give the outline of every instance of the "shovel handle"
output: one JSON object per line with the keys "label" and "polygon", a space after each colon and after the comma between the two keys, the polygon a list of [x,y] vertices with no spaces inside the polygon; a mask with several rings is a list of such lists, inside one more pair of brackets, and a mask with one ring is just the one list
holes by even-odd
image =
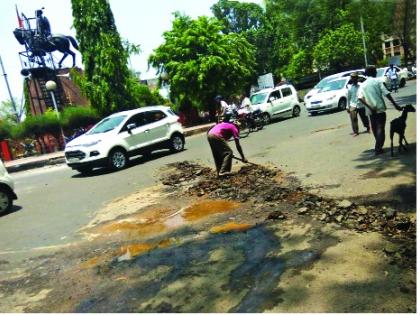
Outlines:
{"label": "shovel handle", "polygon": [[235,159],[247,164],[250,164],[255,166],[259,166],[260,165],[247,161],[248,162],[244,162],[242,159],[235,156],[233,156],[233,159]]}

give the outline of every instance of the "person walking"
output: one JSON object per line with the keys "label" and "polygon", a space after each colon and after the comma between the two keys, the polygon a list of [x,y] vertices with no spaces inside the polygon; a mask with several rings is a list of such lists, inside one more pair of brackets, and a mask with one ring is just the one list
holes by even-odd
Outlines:
{"label": "person walking", "polygon": [[394,90],[396,94],[398,91],[398,75],[397,70],[392,63],[389,67],[386,71],[385,74],[389,79],[391,83],[391,92]]}
{"label": "person walking", "polygon": [[242,159],[242,161],[246,163],[247,161],[243,153],[239,140],[239,127],[231,122],[223,122],[217,124],[212,128],[208,132],[207,138],[212,152],[216,168],[217,176],[222,177],[230,174],[232,166],[233,151],[229,146],[227,142],[233,136],[236,146],[236,148],[240,155]]}
{"label": "person walking", "polygon": [[358,72],[353,72],[347,85],[348,93],[347,111],[349,114],[354,137],[359,135],[358,116],[359,115],[365,128],[367,133],[371,132],[370,131],[369,120],[366,114],[365,108],[363,104],[359,101],[358,97],[359,81]]}
{"label": "person walking", "polygon": [[377,71],[375,66],[367,66],[364,73],[369,77],[359,86],[358,98],[366,107],[370,119],[372,130],[375,140],[375,155],[383,154],[383,147],[385,139],[386,109],[384,98],[385,97],[390,101],[397,110],[401,111],[402,109],[395,101],[390,94],[390,93],[386,88],[381,80],[376,78]]}

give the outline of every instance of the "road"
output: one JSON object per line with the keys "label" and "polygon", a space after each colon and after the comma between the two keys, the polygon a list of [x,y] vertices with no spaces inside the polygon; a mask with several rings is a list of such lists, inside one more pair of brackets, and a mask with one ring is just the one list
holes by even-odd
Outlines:
{"label": "road", "polygon": [[[343,112],[330,113],[311,117],[303,109],[301,117],[282,120],[270,125],[262,131],[252,134],[242,141],[245,154],[250,161],[263,164],[274,164],[287,173],[296,177],[306,186],[317,192],[334,197],[363,198],[374,201],[379,199],[408,204],[411,208],[415,203],[415,174],[416,118],[414,114],[408,114],[406,138],[410,144],[410,152],[391,158],[388,149],[383,156],[373,157],[373,135],[362,134],[354,138],[350,136],[350,123],[347,113]],[[151,160],[136,159],[127,169],[115,173],[98,170],[90,176],[82,176],[63,165],[42,168],[13,174],[16,184],[16,192],[19,197],[13,212],[0,218],[0,259],[5,258],[11,260],[39,253],[33,249],[69,243],[78,238],[76,231],[89,222],[96,212],[112,200],[125,196],[156,183],[159,175],[160,168],[171,162],[189,160],[212,166],[211,154],[204,134],[188,138],[185,152],[172,155],[163,152],[152,155]],[[402,104],[409,103],[415,104],[416,96],[416,81],[409,81],[407,87],[401,89],[395,98]],[[388,113],[388,122],[400,114],[390,107]],[[385,144],[385,150],[389,145],[389,139]],[[401,200],[408,196],[409,200]]]}

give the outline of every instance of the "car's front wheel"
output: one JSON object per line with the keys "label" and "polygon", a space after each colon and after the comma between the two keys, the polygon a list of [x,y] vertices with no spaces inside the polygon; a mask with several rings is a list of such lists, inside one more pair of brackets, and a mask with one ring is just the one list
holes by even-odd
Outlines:
{"label": "car's front wheel", "polygon": [[179,152],[183,150],[184,148],[184,141],[183,137],[179,134],[176,134],[172,136],[170,140],[169,147],[172,152]]}
{"label": "car's front wheel", "polygon": [[338,109],[341,110],[345,110],[346,108],[347,102],[345,98],[341,98],[338,103]]}
{"label": "car's front wheel", "polygon": [[118,170],[122,169],[127,165],[128,159],[126,152],[123,149],[117,148],[111,151],[108,157],[108,163],[110,168],[114,170]]}
{"label": "car's front wheel", "polygon": [[7,212],[11,209],[13,201],[12,197],[9,192],[5,189],[4,188],[0,188],[0,214],[3,214]]}

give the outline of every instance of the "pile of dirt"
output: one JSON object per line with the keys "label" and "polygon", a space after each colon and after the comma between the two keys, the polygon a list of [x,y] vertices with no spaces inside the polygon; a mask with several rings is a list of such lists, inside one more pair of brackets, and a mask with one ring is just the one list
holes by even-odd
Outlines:
{"label": "pile of dirt", "polygon": [[[396,244],[396,250],[384,249],[385,254],[389,256],[392,262],[404,266],[415,267],[416,248],[415,244],[416,236],[416,222],[406,214],[389,207],[380,207],[359,205],[349,200],[337,200],[312,194],[292,180],[288,180],[279,169],[269,168],[262,166],[248,165],[241,167],[239,171],[231,176],[219,179],[210,168],[184,161],[179,163],[174,163],[169,166],[174,170],[162,178],[162,184],[177,187],[186,186],[184,193],[190,196],[232,200],[251,203],[275,208],[279,203],[286,203],[292,206],[295,215],[308,215],[326,223],[335,223],[343,227],[361,232],[368,232],[375,231],[383,234]],[[266,220],[280,220],[285,219],[285,214],[275,209],[267,216]]]}

